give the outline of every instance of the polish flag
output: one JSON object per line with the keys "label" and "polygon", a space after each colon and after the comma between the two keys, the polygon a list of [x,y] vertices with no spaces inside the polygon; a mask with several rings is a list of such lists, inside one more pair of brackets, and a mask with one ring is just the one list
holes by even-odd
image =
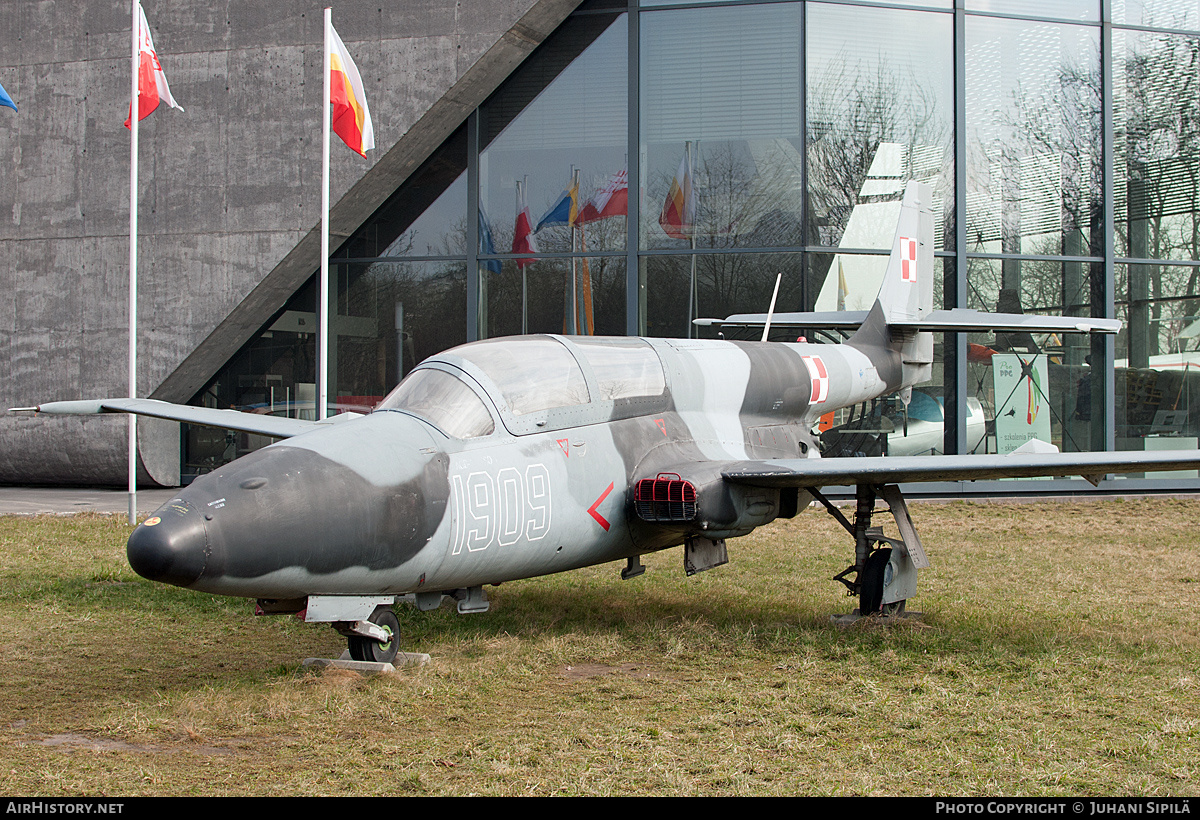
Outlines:
{"label": "polish flag", "polygon": [[[538,249],[532,226],[532,221],[523,186],[518,185],[518,211],[513,240],[512,253],[537,253]],[[515,260],[518,268],[524,268],[535,260],[528,258]]]}
{"label": "polish flag", "polygon": [[[138,92],[139,121],[148,117],[163,100],[171,107],[181,111],[185,110],[173,98],[153,44],[147,19],[139,2],[138,7],[139,17],[138,46],[139,53]],[[132,104],[124,127],[131,128]]]}
{"label": "polish flag", "polygon": [[333,107],[331,128],[350,148],[365,157],[365,152],[374,148],[373,125],[365,97],[365,90],[358,70],[336,30],[330,25],[326,44],[329,49],[330,83],[330,101]]}

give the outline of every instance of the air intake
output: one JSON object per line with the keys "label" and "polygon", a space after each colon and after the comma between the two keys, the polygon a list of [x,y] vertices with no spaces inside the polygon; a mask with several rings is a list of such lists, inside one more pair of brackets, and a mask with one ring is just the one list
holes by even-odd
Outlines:
{"label": "air intake", "polygon": [[634,494],[635,511],[640,519],[650,522],[683,522],[695,520],[697,512],[695,487],[690,482],[681,479],[677,473],[660,473],[656,478],[639,480],[635,485]]}

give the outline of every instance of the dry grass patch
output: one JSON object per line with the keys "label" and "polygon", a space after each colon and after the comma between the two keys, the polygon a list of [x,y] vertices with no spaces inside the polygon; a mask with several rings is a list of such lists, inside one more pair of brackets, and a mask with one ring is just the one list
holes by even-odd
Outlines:
{"label": "dry grass patch", "polygon": [[915,505],[914,514],[933,563],[911,607],[925,613],[923,620],[884,628],[874,621],[834,628],[828,616],[854,606],[829,579],[851,560],[850,540],[824,512],[812,511],[730,544],[731,564],[688,579],[678,550],[647,557],[644,577],[621,583],[615,564],[491,588],[492,611],[481,617],[399,610],[407,648],[432,654],[431,664],[370,678],[340,670],[300,673],[301,658],[340,654],[341,637],[285,618],[253,618],[248,603],[163,587],[138,579],[123,562],[127,528],[118,517],[0,518],[0,789],[23,794],[498,794],[1195,794],[1200,780],[1200,637],[1194,615],[1200,603],[1200,505],[1189,500],[1112,501],[1080,503]]}

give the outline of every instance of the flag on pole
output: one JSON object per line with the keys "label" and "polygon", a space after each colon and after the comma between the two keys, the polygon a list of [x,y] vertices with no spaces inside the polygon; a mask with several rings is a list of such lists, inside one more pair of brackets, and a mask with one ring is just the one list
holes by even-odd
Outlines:
{"label": "flag on pole", "polygon": [[11,108],[15,111],[19,110],[9,94],[6,91],[2,85],[0,85],[0,106],[6,106]]}
{"label": "flag on pole", "polygon": [[573,180],[570,186],[564,190],[556,202],[538,222],[534,232],[538,232],[547,226],[560,225],[574,226],[578,215],[578,183]]}
{"label": "flag on pole", "polygon": [[[538,252],[524,187],[518,184],[518,211],[514,233],[512,249],[512,253],[534,253]],[[535,260],[526,258],[516,260],[517,267],[523,268]]]}
{"label": "flag on pole", "polygon": [[366,99],[364,87],[357,68],[336,31],[330,23],[327,44],[329,50],[330,82],[330,101],[333,105],[332,130],[342,138],[346,145],[364,157],[367,150],[374,148],[373,126]]}
{"label": "flag on pole", "polygon": [[[491,255],[496,253],[493,237],[489,222],[482,208],[479,208],[479,227],[481,251],[486,255]],[[483,266],[491,273],[499,274],[502,269],[502,262],[497,259],[483,260]]]}
{"label": "flag on pole", "polygon": [[691,174],[687,155],[685,155],[674,178],[659,218],[659,224],[669,236],[682,239],[692,236],[696,207],[696,203]]}
{"label": "flag on pole", "polygon": [[576,220],[578,224],[582,224],[615,216],[623,216],[628,214],[628,178],[627,169],[623,168],[610,177],[604,188],[589,200],[584,207]]}
{"label": "flag on pole", "polygon": [[837,311],[843,311],[846,309],[846,298],[849,293],[843,269],[841,258],[839,254],[838,261],[838,279],[837,302]]}
{"label": "flag on pole", "polygon": [[[169,107],[184,110],[174,99],[171,93],[152,40],[148,23],[140,3],[138,3],[139,22],[137,35],[139,56],[138,79],[138,117],[139,121],[150,115],[161,102],[166,102]],[[128,129],[131,125],[132,103],[125,125]]]}

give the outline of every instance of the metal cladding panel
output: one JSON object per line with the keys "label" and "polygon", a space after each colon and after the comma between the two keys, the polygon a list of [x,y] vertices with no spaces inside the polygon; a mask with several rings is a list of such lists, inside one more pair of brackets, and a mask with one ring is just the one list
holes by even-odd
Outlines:
{"label": "metal cladding panel", "polygon": [[[320,155],[308,135],[319,134],[321,25],[311,2],[177,0],[146,5],[161,63],[184,113],[162,107],[140,124],[145,193],[139,213],[139,394],[179,403],[189,401],[312,275],[319,265]],[[18,161],[2,177],[3,209],[13,213],[0,229],[0,280],[16,298],[0,338],[6,368],[0,389],[0,405],[25,406],[52,398],[127,395],[125,314],[129,253],[127,163],[130,132],[122,126],[129,103],[129,2],[79,0],[70,4],[71,18],[85,25],[54,25],[28,1],[3,4],[26,10],[6,16],[5,86],[20,104],[19,129],[5,128],[0,141]],[[463,0],[456,2],[382,3],[346,0],[335,9],[335,22],[368,86],[378,148],[365,159],[335,145],[331,171],[331,229],[336,238],[355,232],[577,6],[580,0]],[[91,419],[56,419],[47,423],[0,415],[0,482],[124,484],[126,471],[125,422]],[[82,117],[82,100],[100,114]]]}

